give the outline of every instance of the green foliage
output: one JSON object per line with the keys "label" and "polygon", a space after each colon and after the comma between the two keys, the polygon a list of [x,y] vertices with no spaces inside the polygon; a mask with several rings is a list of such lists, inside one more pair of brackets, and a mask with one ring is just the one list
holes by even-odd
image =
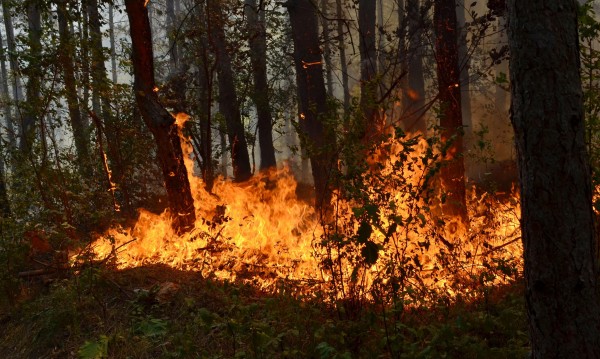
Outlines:
{"label": "green foliage", "polygon": [[108,358],[108,349],[109,339],[106,335],[101,335],[98,340],[94,341],[87,341],[79,348],[78,354],[81,359],[101,359]]}

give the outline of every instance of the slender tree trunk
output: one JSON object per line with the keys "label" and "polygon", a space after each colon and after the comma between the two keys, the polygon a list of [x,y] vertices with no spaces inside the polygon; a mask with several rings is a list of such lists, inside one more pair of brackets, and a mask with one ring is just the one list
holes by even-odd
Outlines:
{"label": "slender tree trunk", "polygon": [[511,117],[516,139],[521,185],[522,234],[524,247],[526,294],[531,342],[531,358],[600,358],[600,312],[597,288],[596,246],[589,161],[585,147],[583,101],[580,74],[577,22],[577,4],[574,0],[532,1],[508,0],[508,13],[512,104]]}
{"label": "slender tree trunk", "polygon": [[21,130],[20,149],[23,154],[29,154],[32,145],[35,138],[35,124],[41,114],[41,101],[40,97],[42,72],[41,71],[41,52],[42,48],[41,41],[42,30],[41,25],[41,17],[40,10],[36,1],[32,0],[27,3],[28,38],[30,62],[27,67],[26,72],[28,79],[26,90],[27,98],[27,105],[26,110],[21,122]]}
{"label": "slender tree trunk", "polygon": [[78,165],[82,175],[91,175],[91,168],[86,127],[83,119],[81,113],[77,90],[74,65],[73,64],[73,46],[68,24],[68,14],[69,14],[65,0],[57,0],[57,16],[59,28],[59,36],[60,40],[59,51],[59,62],[63,71],[64,82],[65,86],[65,95],[67,102],[71,127],[73,132],[74,141],[78,157]]}
{"label": "slender tree trunk", "polygon": [[376,82],[377,70],[376,31],[376,1],[372,0],[359,0],[358,22],[359,26],[359,44],[361,63],[361,93],[360,102],[363,119],[362,123],[358,124],[359,135],[366,143],[370,143],[380,134],[383,128],[379,114],[378,107],[376,102],[378,98],[378,87]]}
{"label": "slender tree trunk", "polygon": [[333,97],[333,73],[331,53],[331,42],[329,24],[329,0],[320,0],[321,21],[323,44],[323,56],[325,64],[326,87],[328,96]]}
{"label": "slender tree trunk", "polygon": [[314,6],[310,0],[289,0],[286,4],[290,17],[294,47],[294,56],[296,71],[296,77],[299,97],[300,123],[302,147],[307,149],[311,164],[316,194],[316,208],[326,210],[329,206],[331,197],[330,182],[332,175],[335,170],[335,137],[332,129],[326,127],[323,122],[328,113],[321,55],[319,47],[318,25]]}
{"label": "slender tree trunk", "polygon": [[115,33],[114,22],[114,5],[111,3],[109,3],[109,28],[110,50],[111,68],[112,80],[113,84],[117,84],[118,80],[117,66],[116,49]]}
{"label": "slender tree trunk", "polygon": [[457,29],[456,6],[455,0],[437,0],[434,6],[434,22],[436,34],[436,40],[435,44],[440,111],[440,126],[442,130],[441,138],[444,143],[450,143],[445,154],[445,158],[448,162],[441,170],[441,180],[443,189],[446,194],[446,200],[442,207],[445,216],[457,217],[467,224],[466,194],[465,192],[463,146],[460,77],[457,41],[458,36]]}
{"label": "slender tree trunk", "polygon": [[217,0],[208,0],[207,4],[208,16],[213,16],[214,22],[209,35],[214,46],[217,64],[217,68],[219,93],[219,110],[223,115],[226,121],[229,142],[231,149],[231,153],[234,176],[236,181],[244,181],[250,178],[252,175],[247,144],[245,134],[244,126],[241,119],[240,107],[236,92],[235,84],[232,67],[232,61],[227,47],[224,28],[225,24],[225,18],[221,6]]}
{"label": "slender tree trunk", "polygon": [[175,120],[164,108],[160,103],[157,95],[154,91],[155,85],[151,30],[145,0],[126,0],[125,5],[130,24],[130,30],[132,45],[132,58],[134,74],[134,85],[137,103],[145,123],[153,134],[157,145],[157,152],[169,200],[169,206],[173,219],[173,228],[179,231],[186,231],[194,227],[195,219],[194,205],[177,127]]}
{"label": "slender tree trunk", "polygon": [[9,54],[9,62],[11,74],[13,93],[13,98],[16,104],[17,116],[20,117],[19,110],[20,103],[23,99],[23,93],[21,81],[20,71],[16,55],[16,45],[14,31],[11,14],[11,9],[9,4],[9,0],[2,0],[3,15],[6,32],[7,42],[7,46]]}
{"label": "slender tree trunk", "polygon": [[9,86],[8,72],[6,64],[6,52],[4,46],[4,41],[0,32],[0,64],[2,79],[2,83],[0,89],[2,97],[5,102],[5,109],[4,109],[6,124],[8,139],[9,149],[13,151],[16,147],[16,137],[14,127],[14,120],[12,108],[10,95]]}
{"label": "slender tree trunk", "polygon": [[272,125],[273,121],[271,113],[269,98],[269,89],[267,75],[266,31],[264,17],[264,9],[259,9],[256,0],[245,0],[245,12],[248,25],[249,42],[254,84],[253,99],[256,105],[258,121],[258,130],[261,159],[260,168],[264,169],[276,167],[276,160],[272,134]]}
{"label": "slender tree trunk", "polygon": [[408,84],[408,89],[403,97],[403,104],[405,116],[404,122],[406,130],[411,133],[419,133],[426,134],[427,130],[427,124],[425,118],[425,84],[423,70],[423,49],[425,45],[423,37],[424,27],[423,17],[422,17],[419,6],[419,0],[406,0],[407,26],[407,40],[408,44],[407,55],[408,59],[407,64]]}
{"label": "slender tree trunk", "polygon": [[468,45],[467,40],[468,30],[466,22],[466,10],[464,0],[460,0],[456,9],[458,29],[459,33],[458,43],[460,79],[461,98],[462,120],[465,130],[465,141],[468,146],[472,137],[473,128],[471,108],[470,87],[470,55],[468,52]]}
{"label": "slender tree trunk", "polygon": [[341,20],[345,17],[343,15],[342,4],[342,0],[336,0],[336,15],[338,19],[337,22],[337,38],[340,61],[340,66],[342,82],[343,96],[343,103],[345,115],[349,112],[350,106],[350,101],[349,78],[347,65],[346,50],[344,31],[344,22]]}

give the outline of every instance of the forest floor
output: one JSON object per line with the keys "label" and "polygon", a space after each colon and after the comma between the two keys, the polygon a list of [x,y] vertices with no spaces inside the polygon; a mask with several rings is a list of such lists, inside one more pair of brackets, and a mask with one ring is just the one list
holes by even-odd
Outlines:
{"label": "forest floor", "polygon": [[119,271],[109,268],[91,267],[75,275],[42,283],[41,279],[33,279],[22,288],[25,299],[0,307],[0,358],[338,358],[524,358],[528,352],[526,318],[521,284],[489,288],[485,297],[472,303],[441,300],[426,307],[382,310],[380,306],[342,301],[335,304],[325,304],[323,300],[294,298],[285,293],[265,293],[249,286],[203,279],[198,273],[178,271],[164,266],[149,266]]}

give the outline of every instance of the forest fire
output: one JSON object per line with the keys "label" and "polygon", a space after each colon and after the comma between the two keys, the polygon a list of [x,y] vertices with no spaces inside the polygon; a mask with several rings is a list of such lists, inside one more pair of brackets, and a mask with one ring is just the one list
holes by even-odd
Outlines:
{"label": "forest fire", "polygon": [[[179,237],[172,229],[167,214],[158,215],[142,210],[136,225],[130,229],[117,228],[110,230],[92,245],[93,251],[100,259],[112,257],[118,269],[161,263],[177,269],[197,271],[206,277],[243,282],[271,291],[285,287],[303,294],[338,286],[335,296],[347,295],[348,290],[360,283],[362,293],[368,294],[374,284],[385,285],[390,276],[402,277],[406,286],[418,287],[422,290],[441,290],[450,295],[469,290],[473,283],[488,284],[506,282],[517,276],[521,255],[518,200],[514,195],[502,202],[485,193],[479,196],[472,189],[469,202],[470,229],[449,233],[433,223],[434,215],[415,208],[416,202],[407,197],[406,189],[397,191],[387,183],[378,184],[390,190],[385,194],[395,205],[377,210],[378,217],[369,228],[368,236],[352,243],[351,239],[360,237],[364,222],[361,210],[351,201],[338,200],[336,207],[337,219],[334,223],[320,224],[314,209],[309,203],[298,198],[296,191],[297,183],[288,167],[260,174],[240,185],[223,179],[216,181],[212,193],[206,192],[200,178],[189,175],[198,219],[193,230]],[[415,188],[424,177],[423,171],[414,166],[403,165],[410,184]],[[191,169],[190,147],[186,146],[186,166]],[[360,258],[369,252],[364,245],[374,250],[375,258]],[[331,244],[341,237],[346,237],[345,245]],[[400,218],[404,225],[392,224],[389,218]],[[181,126],[187,118],[179,115],[176,122]],[[376,195],[380,188],[375,184],[369,188]],[[393,166],[384,166],[383,175],[392,170]]]}

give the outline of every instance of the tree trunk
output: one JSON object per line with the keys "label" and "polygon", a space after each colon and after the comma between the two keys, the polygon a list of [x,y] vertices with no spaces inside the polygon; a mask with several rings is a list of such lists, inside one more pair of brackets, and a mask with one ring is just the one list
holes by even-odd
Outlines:
{"label": "tree trunk", "polygon": [[16,104],[16,110],[17,117],[20,117],[19,109],[20,103],[23,99],[23,92],[22,87],[19,67],[16,55],[17,54],[16,45],[10,7],[9,0],[2,0],[2,6],[4,23],[6,31],[7,45],[9,56],[9,64],[11,73],[12,81],[13,98]]}
{"label": "tree trunk", "polygon": [[21,122],[21,130],[20,149],[23,154],[28,155],[31,149],[35,136],[35,124],[41,114],[41,101],[40,97],[42,72],[41,57],[42,46],[41,41],[42,28],[41,27],[41,17],[40,10],[36,1],[31,0],[27,5],[28,36],[30,61],[25,71],[28,77],[26,90],[27,98],[27,105],[26,110]]}
{"label": "tree trunk", "polygon": [[342,80],[343,96],[343,103],[345,115],[348,114],[350,107],[350,101],[349,78],[347,65],[346,50],[344,31],[344,27],[342,5],[342,0],[336,0],[337,31],[337,38],[340,61],[340,68]]}
{"label": "tree trunk", "polygon": [[377,70],[376,32],[376,1],[372,0],[359,0],[358,20],[359,28],[359,45],[361,64],[361,92],[360,103],[363,119],[358,125],[359,136],[367,143],[373,141],[381,133],[383,126],[378,111],[377,101],[378,87],[376,82]]}
{"label": "tree trunk", "polygon": [[331,42],[330,35],[329,22],[328,18],[331,16],[328,13],[329,4],[329,0],[320,0],[321,21],[323,44],[323,56],[325,64],[325,73],[327,94],[330,98],[334,96],[333,89],[333,74],[331,54]]}
{"label": "tree trunk", "polygon": [[451,218],[457,218],[467,224],[466,193],[465,194],[463,147],[462,141],[463,137],[461,105],[460,74],[458,61],[456,4],[454,0],[437,0],[434,6],[434,22],[436,34],[436,40],[435,44],[440,111],[440,125],[442,129],[441,138],[442,142],[448,145],[445,155],[446,165],[442,167],[440,177],[442,186],[446,196],[445,202],[441,205],[444,215]]}
{"label": "tree trunk", "polygon": [[209,35],[214,47],[216,59],[219,90],[219,110],[223,115],[226,121],[229,142],[231,149],[231,154],[234,177],[236,181],[244,181],[250,178],[252,174],[247,144],[245,136],[245,130],[241,118],[240,107],[236,92],[235,84],[232,67],[232,61],[227,47],[224,28],[225,26],[225,19],[221,5],[217,0],[207,0],[207,16],[213,16],[213,23],[210,29]]}
{"label": "tree trunk", "polygon": [[408,88],[403,97],[403,101],[405,130],[410,133],[416,133],[427,134],[427,124],[425,118],[425,85],[423,69],[423,49],[425,44],[423,36],[424,28],[424,24],[419,5],[419,0],[406,0],[407,26],[407,62]]}
{"label": "tree trunk", "polygon": [[60,41],[58,59],[63,71],[65,90],[65,94],[74,141],[78,157],[78,166],[82,175],[91,175],[91,165],[88,147],[88,143],[86,127],[83,119],[81,113],[77,90],[74,65],[73,62],[73,46],[68,24],[68,13],[67,5],[65,0],[57,0],[57,17],[59,28],[59,35]]}
{"label": "tree trunk", "polygon": [[126,0],[125,3],[130,25],[130,30],[132,45],[132,59],[134,74],[134,85],[137,103],[145,123],[153,134],[157,145],[157,153],[164,179],[169,201],[169,206],[173,219],[172,226],[178,231],[185,231],[194,227],[195,219],[194,205],[186,169],[175,119],[168,113],[160,103],[157,95],[154,91],[155,86],[151,31],[145,0]]}
{"label": "tree trunk", "polygon": [[299,111],[302,147],[307,149],[311,164],[316,194],[316,200],[315,204],[317,208],[326,210],[330,204],[331,194],[329,181],[335,169],[335,137],[332,129],[327,128],[323,123],[328,113],[321,55],[319,44],[318,27],[315,9],[310,0],[288,0],[286,4],[290,17],[294,47],[294,55],[299,101]]}
{"label": "tree trunk", "polygon": [[508,13],[512,104],[511,117],[516,139],[521,185],[521,218],[525,265],[526,295],[531,341],[532,358],[600,358],[600,311],[597,291],[596,250],[589,162],[585,147],[583,101],[580,74],[577,22],[577,4],[574,0],[530,1],[508,0]]}
{"label": "tree trunk", "polygon": [[114,23],[114,5],[111,3],[109,3],[109,28],[110,50],[111,67],[112,81],[114,85],[118,82],[117,69],[116,47]]}
{"label": "tree trunk", "polygon": [[267,76],[266,31],[264,17],[264,9],[259,9],[256,0],[245,0],[245,13],[248,25],[248,30],[250,53],[254,84],[253,99],[257,108],[259,142],[261,157],[260,169],[264,169],[276,167],[275,149],[273,144],[272,127],[273,122],[269,100],[269,89]]}
{"label": "tree trunk", "polygon": [[[473,130],[470,93],[470,65],[471,59],[468,50],[468,44],[467,40],[468,30],[466,22],[466,14],[468,10],[465,6],[464,0],[460,0],[456,10],[459,35],[458,42],[460,80],[461,100],[462,122],[465,128],[465,134],[464,139],[467,147],[467,149],[471,142]],[[468,0],[467,5],[471,2]]]}
{"label": "tree trunk", "polygon": [[4,46],[4,41],[0,32],[0,64],[2,79],[1,90],[2,98],[5,104],[4,112],[7,131],[9,148],[12,152],[16,147],[16,138],[14,128],[14,120],[11,102],[8,79],[8,72],[5,59],[6,53]]}

